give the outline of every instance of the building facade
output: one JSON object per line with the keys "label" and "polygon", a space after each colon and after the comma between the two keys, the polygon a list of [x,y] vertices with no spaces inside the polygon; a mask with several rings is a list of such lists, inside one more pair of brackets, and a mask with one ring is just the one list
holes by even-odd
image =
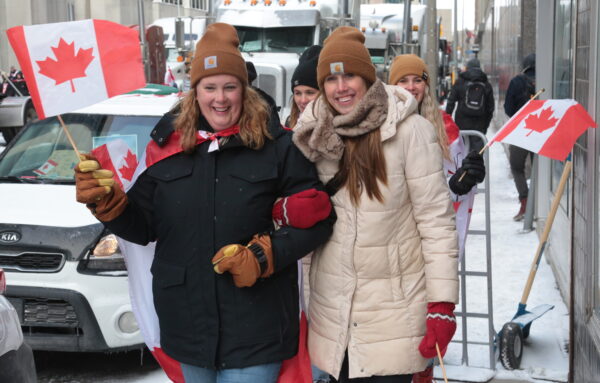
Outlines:
{"label": "building facade", "polygon": [[89,19],[104,19],[126,25],[140,25],[140,4],[143,8],[144,20],[146,25],[159,18],[172,17],[205,17],[208,4],[208,0],[18,0],[0,0],[0,53],[0,70],[7,71],[11,65],[19,66],[5,34],[6,29],[16,26],[39,24]]}
{"label": "building facade", "polygon": [[[537,52],[536,87],[545,89],[540,99],[559,99],[572,98],[581,104],[597,122],[600,115],[600,70],[599,33],[600,6],[596,0],[491,0],[479,2],[480,28],[484,30],[480,57],[494,84],[497,103],[496,126],[501,126],[507,118],[503,111],[504,96],[510,79],[521,70],[520,63],[523,57],[533,51]],[[589,129],[578,140],[572,152],[573,167],[552,228],[544,256],[553,268],[559,288],[570,310],[570,336],[569,345],[570,365],[569,382],[583,383],[600,382],[600,196],[600,136],[596,129]],[[564,163],[540,157],[535,178],[535,202],[536,230],[541,234],[564,167]]]}

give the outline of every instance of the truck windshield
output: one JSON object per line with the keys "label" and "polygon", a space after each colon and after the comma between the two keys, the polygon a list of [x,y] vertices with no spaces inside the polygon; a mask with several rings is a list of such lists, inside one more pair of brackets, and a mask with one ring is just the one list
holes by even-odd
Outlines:
{"label": "truck windshield", "polygon": [[[0,183],[4,180],[15,182],[74,183],[74,177],[73,168],[79,161],[57,119],[53,117],[33,123],[27,126],[20,136],[15,139],[14,145],[6,149],[0,156]],[[156,116],[123,116],[80,114],[66,114],[62,116],[78,148],[81,153],[88,153],[94,148],[115,139],[122,139],[136,156],[140,157],[150,139],[150,133],[160,118]]]}
{"label": "truck windshield", "polygon": [[240,48],[242,52],[279,52],[296,53],[301,54],[305,49],[314,44],[314,27],[309,26],[303,27],[262,28],[242,27],[236,26],[240,40]]}

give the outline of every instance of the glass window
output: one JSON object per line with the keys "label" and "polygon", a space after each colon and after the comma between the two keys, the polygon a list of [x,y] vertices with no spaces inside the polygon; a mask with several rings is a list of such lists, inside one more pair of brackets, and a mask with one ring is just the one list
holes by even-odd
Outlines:
{"label": "glass window", "polygon": [[[555,2],[554,45],[553,93],[551,98],[558,99],[571,98],[572,76],[572,63],[573,51],[571,41],[572,0],[561,0]],[[558,161],[552,161],[551,182],[551,188],[552,192],[556,192],[562,173],[564,166],[562,162]],[[561,200],[561,206],[568,215],[569,187],[566,188]]]}
{"label": "glass window", "polygon": [[247,27],[236,27],[240,40],[240,49],[244,52],[284,52],[301,54],[307,48],[313,44],[314,38],[314,27],[296,27],[268,28],[264,29]]}
{"label": "glass window", "polygon": [[[74,182],[74,175],[73,168],[78,161],[77,157],[57,119],[53,117],[38,121],[25,127],[25,131],[16,140],[14,144],[4,152],[0,164],[0,181],[17,182],[70,183]],[[160,117],[156,116],[116,116],[81,114],[64,114],[63,118],[79,150],[84,153],[88,153],[93,148],[113,139],[120,138],[126,142],[134,154],[139,158],[150,139],[150,133],[158,121]]]}

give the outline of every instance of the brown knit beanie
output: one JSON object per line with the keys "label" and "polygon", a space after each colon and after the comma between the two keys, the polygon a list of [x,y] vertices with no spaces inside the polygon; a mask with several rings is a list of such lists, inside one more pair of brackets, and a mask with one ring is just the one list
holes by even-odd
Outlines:
{"label": "brown knit beanie", "polygon": [[389,84],[396,85],[405,75],[416,75],[422,77],[429,85],[429,76],[427,66],[421,58],[413,54],[404,54],[396,57],[391,65],[389,79]]}
{"label": "brown knit beanie", "polygon": [[371,58],[367,49],[364,45],[365,38],[363,33],[356,28],[347,26],[342,26],[335,29],[330,36],[325,39],[323,47],[319,56],[317,71],[317,77],[319,86],[322,91],[325,78],[329,75],[347,73],[361,76],[364,79],[371,85],[376,81],[376,69],[372,63]]}
{"label": "brown knit beanie", "polygon": [[208,26],[205,33],[199,42],[197,43],[191,70],[191,84],[194,88],[200,80],[204,77],[221,74],[228,74],[237,77],[244,85],[248,83],[248,76],[245,62],[238,48],[239,44],[239,40],[237,32],[233,26],[225,23],[215,23]]}

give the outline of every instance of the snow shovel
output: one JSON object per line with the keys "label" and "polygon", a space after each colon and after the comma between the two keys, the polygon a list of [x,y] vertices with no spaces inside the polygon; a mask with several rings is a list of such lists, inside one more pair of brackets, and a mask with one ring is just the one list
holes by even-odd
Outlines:
{"label": "snow shovel", "polygon": [[528,310],[526,309],[527,301],[548,238],[565,186],[572,167],[571,157],[570,154],[564,165],[563,172],[546,221],[543,233],[540,239],[523,294],[516,313],[510,322],[506,323],[496,337],[499,341],[500,353],[500,360],[502,364],[506,369],[511,370],[519,368],[521,360],[523,348],[523,339],[528,337],[530,328],[532,321],[540,317],[555,307],[552,305],[546,304],[540,305]]}

